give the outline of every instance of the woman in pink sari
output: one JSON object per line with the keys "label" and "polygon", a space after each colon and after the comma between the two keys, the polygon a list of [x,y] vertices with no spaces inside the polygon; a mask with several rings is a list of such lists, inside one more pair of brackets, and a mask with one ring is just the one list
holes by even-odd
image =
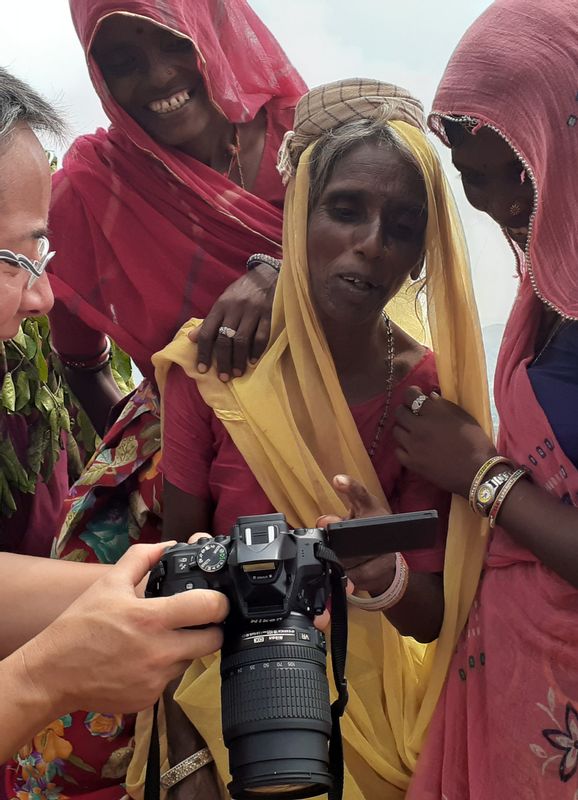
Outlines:
{"label": "woman in pink sari", "polygon": [[[466,34],[449,63],[435,99],[429,125],[451,149],[469,201],[500,224],[516,256],[519,288],[500,351],[495,390],[501,425],[496,449],[469,415],[438,396],[428,397],[416,414],[415,398],[422,392],[413,386],[398,414],[397,438],[401,463],[443,488],[462,495],[494,525],[478,595],[456,652],[407,800],[575,800],[578,796],[578,504],[578,128],[578,6],[574,0],[497,0]],[[503,459],[492,466],[488,460],[498,455]]]}

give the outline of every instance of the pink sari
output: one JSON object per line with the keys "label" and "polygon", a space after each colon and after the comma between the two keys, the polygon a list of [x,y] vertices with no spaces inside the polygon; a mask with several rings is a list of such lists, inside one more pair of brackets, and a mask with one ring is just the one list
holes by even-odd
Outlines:
{"label": "pink sari", "polygon": [[[535,355],[535,340],[542,299],[565,316],[578,317],[578,221],[577,217],[578,115],[578,7],[574,0],[499,0],[470,28],[450,61],[435,100],[430,125],[444,139],[439,117],[444,115],[467,116],[497,129],[523,157],[537,193],[527,256],[517,252],[521,284],[501,347],[495,390],[500,419],[499,451],[531,469],[532,480],[567,502],[578,506],[578,469],[566,456],[532,390],[527,370]],[[460,641],[407,798],[413,800],[574,800],[578,799],[578,591],[539,562],[533,554],[516,545],[504,530],[497,529],[489,547],[484,575],[465,630]]]}

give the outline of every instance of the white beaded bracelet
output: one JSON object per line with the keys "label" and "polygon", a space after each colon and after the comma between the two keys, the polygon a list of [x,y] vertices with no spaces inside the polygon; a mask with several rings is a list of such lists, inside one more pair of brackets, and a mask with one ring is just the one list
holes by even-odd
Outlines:
{"label": "white beaded bracelet", "polygon": [[348,602],[352,605],[368,611],[382,611],[390,609],[394,606],[402,599],[406,592],[409,580],[409,568],[404,558],[398,551],[395,555],[395,573],[392,582],[386,591],[379,595],[374,597],[359,597],[355,595],[348,595]]}

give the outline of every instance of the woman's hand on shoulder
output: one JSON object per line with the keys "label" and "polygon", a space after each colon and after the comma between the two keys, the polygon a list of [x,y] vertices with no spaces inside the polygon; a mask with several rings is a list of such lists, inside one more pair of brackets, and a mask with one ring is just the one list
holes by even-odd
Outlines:
{"label": "woman's hand on shoulder", "polygon": [[457,405],[440,397],[436,392],[432,392],[416,410],[412,412],[412,405],[423,393],[419,386],[412,386],[407,390],[404,404],[396,409],[396,423],[393,433],[398,446],[396,455],[403,466],[444,490],[467,498],[473,478],[482,464],[496,453],[493,443],[474,418]]}
{"label": "woman's hand on shoulder", "polygon": [[271,312],[278,274],[270,265],[262,264],[252,269],[229,286],[216,302],[201,326],[190,333],[189,337],[198,347],[197,366],[200,372],[207,372],[214,359],[219,377],[224,382],[244,374],[248,362],[254,363],[260,358],[268,344],[271,326]]}

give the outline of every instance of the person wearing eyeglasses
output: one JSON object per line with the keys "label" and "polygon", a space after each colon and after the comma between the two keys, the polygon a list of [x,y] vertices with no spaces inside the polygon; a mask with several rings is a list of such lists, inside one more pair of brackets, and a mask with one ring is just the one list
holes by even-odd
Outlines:
{"label": "person wearing eyeglasses", "polygon": [[[167,545],[136,545],[114,566],[63,561],[0,552],[0,709],[0,763],[10,757],[26,740],[44,728],[45,739],[57,743],[63,716],[82,708],[98,708],[101,714],[138,711],[154,703],[170,680],[182,673],[191,660],[219,649],[222,635],[217,625],[227,614],[227,600],[219,592],[203,591],[166,598],[143,599],[142,585],[147,573]],[[50,173],[48,161],[34,130],[60,135],[63,127],[59,117],[33,90],[0,68],[0,341],[15,336],[23,319],[46,313],[52,306],[53,296],[45,268],[52,255],[47,238],[47,221],[50,196]],[[179,628],[202,625],[208,626],[194,631]]]}

